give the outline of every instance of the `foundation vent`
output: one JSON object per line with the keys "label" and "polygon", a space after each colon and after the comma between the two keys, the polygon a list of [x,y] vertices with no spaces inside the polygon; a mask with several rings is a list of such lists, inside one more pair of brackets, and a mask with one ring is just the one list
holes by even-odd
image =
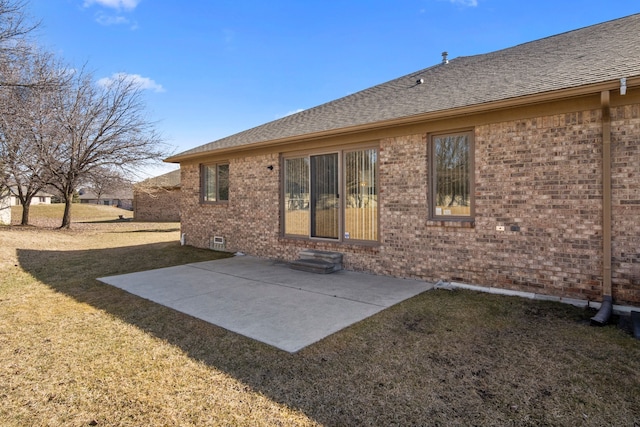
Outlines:
{"label": "foundation vent", "polygon": [[225,249],[225,238],[220,236],[215,236],[210,239],[210,249],[220,251],[224,251]]}

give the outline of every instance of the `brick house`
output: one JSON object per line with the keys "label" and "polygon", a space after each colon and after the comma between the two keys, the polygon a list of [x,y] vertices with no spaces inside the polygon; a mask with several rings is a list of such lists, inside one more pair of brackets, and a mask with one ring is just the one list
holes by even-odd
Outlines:
{"label": "brick house", "polygon": [[610,295],[619,304],[640,305],[640,64],[640,15],[634,15],[485,54],[451,59],[400,78],[172,156],[167,161],[181,164],[182,228],[187,245],[212,248],[213,237],[222,237],[227,250],[276,259],[292,260],[306,248],[341,252],[347,269],[432,281],[445,280],[597,302]]}
{"label": "brick house", "polygon": [[172,222],[176,222],[180,221],[180,201],[181,197],[180,188],[180,170],[176,170],[165,174],[142,181],[134,186],[133,206],[135,219],[141,221]]}
{"label": "brick house", "polygon": [[99,194],[89,189],[81,189],[79,192],[79,200],[81,204],[94,204],[115,207],[128,210],[133,210],[133,191],[130,189],[117,190],[112,193],[107,193]]}

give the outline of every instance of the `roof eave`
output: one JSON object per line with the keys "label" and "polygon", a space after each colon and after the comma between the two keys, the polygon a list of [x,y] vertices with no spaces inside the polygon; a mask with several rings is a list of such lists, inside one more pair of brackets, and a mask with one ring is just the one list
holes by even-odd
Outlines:
{"label": "roof eave", "polygon": [[[221,155],[246,151],[269,147],[275,147],[289,144],[295,142],[304,142],[374,130],[379,130],[412,124],[420,122],[439,120],[458,116],[489,112],[511,108],[538,104],[557,100],[574,98],[598,93],[605,90],[615,90],[620,88],[620,80],[611,80],[600,83],[517,97],[443,110],[402,117],[394,119],[312,133],[293,136],[230,147],[172,156],[163,161],[170,163],[180,163],[193,160],[214,154]],[[627,88],[640,86],[640,75],[632,78],[627,78]]]}

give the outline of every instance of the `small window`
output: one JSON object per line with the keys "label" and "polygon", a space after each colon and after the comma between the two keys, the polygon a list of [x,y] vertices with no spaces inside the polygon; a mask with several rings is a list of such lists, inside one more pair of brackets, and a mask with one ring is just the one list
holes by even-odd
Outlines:
{"label": "small window", "polygon": [[430,216],[435,219],[461,219],[472,218],[474,214],[473,185],[474,170],[473,165],[473,132],[461,132],[441,135],[433,135],[430,142],[431,172]]}
{"label": "small window", "polygon": [[203,202],[214,202],[229,201],[229,164],[214,164],[212,165],[202,165],[202,183],[201,188],[202,198]]}

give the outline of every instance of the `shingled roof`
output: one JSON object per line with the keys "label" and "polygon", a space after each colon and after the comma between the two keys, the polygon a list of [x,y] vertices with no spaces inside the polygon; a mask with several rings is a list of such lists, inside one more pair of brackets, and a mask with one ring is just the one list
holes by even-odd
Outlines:
{"label": "shingled roof", "polygon": [[163,187],[168,188],[181,186],[181,179],[180,170],[178,169],[158,176],[149,178],[137,184],[146,187]]}
{"label": "shingled roof", "polygon": [[459,57],[353,94],[189,150],[167,159],[174,162],[208,152],[297,137],[303,138],[317,133],[346,130],[366,125],[373,125],[398,119],[474,106],[512,99],[640,76],[640,13],[630,16],[579,29],[486,54]]}

